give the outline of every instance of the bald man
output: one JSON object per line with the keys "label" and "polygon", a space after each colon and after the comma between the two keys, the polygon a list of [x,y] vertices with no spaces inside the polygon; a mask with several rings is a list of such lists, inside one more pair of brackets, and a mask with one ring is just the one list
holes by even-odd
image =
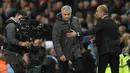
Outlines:
{"label": "bald man", "polygon": [[34,42],[34,46],[40,47],[41,45],[41,41],[38,39],[37,38]]}
{"label": "bald man", "polygon": [[113,20],[109,18],[108,13],[108,9],[106,5],[101,5],[97,7],[96,13],[96,17],[99,18],[97,23],[94,28],[88,30],[83,32],[75,32],[67,33],[67,37],[76,37],[78,35],[85,35],[96,34],[96,43],[98,51],[99,56],[98,69],[98,73],[105,73],[106,68],[108,64],[110,65],[112,73],[119,73],[119,55],[120,51],[119,42],[119,38],[118,27]]}

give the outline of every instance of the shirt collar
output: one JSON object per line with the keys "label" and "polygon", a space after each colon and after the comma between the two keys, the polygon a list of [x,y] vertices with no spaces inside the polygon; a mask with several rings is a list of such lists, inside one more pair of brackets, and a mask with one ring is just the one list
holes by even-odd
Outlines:
{"label": "shirt collar", "polygon": [[11,19],[16,22],[17,22],[14,17],[9,18]]}
{"label": "shirt collar", "polygon": [[109,15],[105,15],[101,18],[103,19]]}

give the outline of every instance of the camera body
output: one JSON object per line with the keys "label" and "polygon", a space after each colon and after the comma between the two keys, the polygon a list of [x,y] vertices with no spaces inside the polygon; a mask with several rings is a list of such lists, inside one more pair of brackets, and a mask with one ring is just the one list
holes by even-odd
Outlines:
{"label": "camera body", "polygon": [[21,38],[19,38],[23,41],[31,41],[36,38],[38,38],[36,37],[41,35],[39,34],[40,30],[44,27],[41,25],[39,25],[39,22],[35,20],[34,20],[25,19],[21,21],[19,27],[18,25],[19,32],[18,33],[20,34]]}

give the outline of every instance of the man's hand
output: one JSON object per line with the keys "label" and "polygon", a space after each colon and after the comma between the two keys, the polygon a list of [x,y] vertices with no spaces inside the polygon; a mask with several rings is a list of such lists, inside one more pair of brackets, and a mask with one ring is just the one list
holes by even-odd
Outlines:
{"label": "man's hand", "polygon": [[70,32],[66,33],[66,37],[70,38],[75,37],[76,37],[77,33],[74,31],[72,32]]}
{"label": "man's hand", "polygon": [[68,61],[69,65],[72,65],[72,61],[68,60],[70,61]]}
{"label": "man's hand", "polygon": [[30,43],[28,42],[19,42],[19,45],[25,47],[29,47],[30,45]]}
{"label": "man's hand", "polygon": [[66,61],[67,60],[65,56],[63,55],[61,56],[60,57],[60,61]]}
{"label": "man's hand", "polygon": [[90,43],[92,43],[93,45],[95,38],[95,37],[91,39],[90,38]]}

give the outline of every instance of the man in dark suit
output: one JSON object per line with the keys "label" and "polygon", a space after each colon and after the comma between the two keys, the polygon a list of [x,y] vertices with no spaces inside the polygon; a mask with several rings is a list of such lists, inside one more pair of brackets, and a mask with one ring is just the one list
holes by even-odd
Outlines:
{"label": "man in dark suit", "polygon": [[105,73],[105,70],[108,64],[110,64],[110,65],[112,72],[113,73],[119,73],[119,55],[120,51],[119,42],[119,38],[118,27],[108,16],[108,9],[106,5],[101,5],[99,6],[98,7],[96,12],[96,16],[99,18],[97,23],[94,28],[87,30],[89,31],[79,32],[75,32],[67,33],[67,37],[71,38],[72,37],[79,35],[88,35],[97,33],[96,34],[96,42],[99,56],[98,69],[98,73]]}
{"label": "man in dark suit", "polygon": [[64,5],[61,9],[61,13],[57,15],[57,20],[54,25],[53,30],[53,34],[52,39],[53,37],[54,48],[56,52],[58,60],[59,60],[59,69],[60,73],[67,73],[69,67],[68,66],[68,61],[71,60],[73,64],[73,66],[75,69],[76,73],[81,73],[81,58],[82,54],[81,56],[80,44],[80,40],[78,36],[72,38],[68,38],[66,37],[66,33],[75,31],[76,32],[80,32],[81,30],[79,22],[77,17],[73,17],[71,16],[72,10],[70,6],[66,5],[65,7]]}

